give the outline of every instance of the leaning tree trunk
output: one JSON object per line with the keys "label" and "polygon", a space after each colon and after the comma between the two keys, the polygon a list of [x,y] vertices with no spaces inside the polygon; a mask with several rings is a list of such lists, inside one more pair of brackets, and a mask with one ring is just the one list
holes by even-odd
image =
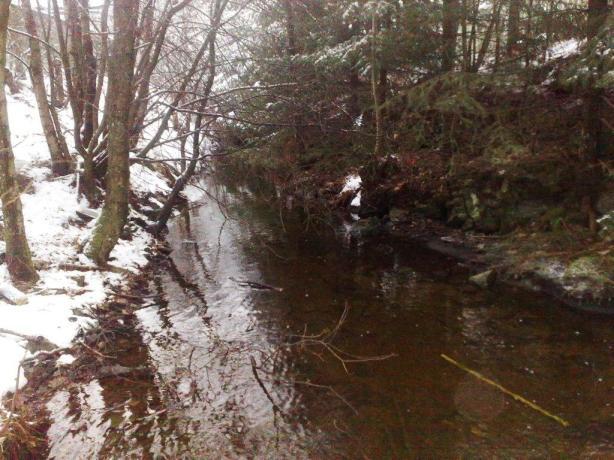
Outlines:
{"label": "leaning tree trunk", "polygon": [[0,192],[2,204],[2,210],[4,221],[4,236],[6,247],[6,260],[9,273],[14,282],[32,284],[38,280],[38,276],[33,266],[30,250],[26,237],[18,184],[16,178],[14,159],[11,146],[6,95],[4,87],[5,81],[7,34],[10,0],[0,0]]}
{"label": "leaning tree trunk", "polygon": [[104,265],[107,261],[110,253],[116,244],[126,223],[129,209],[129,166],[130,124],[129,116],[132,98],[132,90],[135,56],[134,48],[138,10],[138,3],[133,0],[116,0],[113,7],[115,33],[111,52],[109,72],[109,88],[106,105],[109,118],[108,151],[108,163],[106,179],[106,196],[104,205],[95,227],[91,241],[87,249],[87,253],[98,265]]}
{"label": "leaning tree trunk", "polygon": [[217,33],[223,13],[228,2],[227,1],[216,0],[215,9],[210,31],[207,38],[207,42],[209,46],[208,62],[209,72],[208,78],[205,84],[194,126],[192,157],[187,167],[176,181],[163,207],[158,216],[157,222],[153,229],[154,234],[159,235],[166,225],[172,214],[173,208],[178,197],[194,174],[200,158],[201,133],[203,121],[203,114],[206,109],[215,79],[216,73],[216,39]]}
{"label": "leaning tree trunk", "polygon": [[53,173],[57,175],[65,175],[71,172],[71,161],[65,141],[61,138],[62,134],[56,127],[52,116],[50,112],[55,109],[50,106],[45,85],[42,62],[42,56],[40,46],[38,39],[38,31],[31,5],[29,0],[22,0],[21,4],[25,18],[26,31],[32,36],[29,40],[30,48],[30,73],[42,127],[49,150],[51,158],[51,164]]}

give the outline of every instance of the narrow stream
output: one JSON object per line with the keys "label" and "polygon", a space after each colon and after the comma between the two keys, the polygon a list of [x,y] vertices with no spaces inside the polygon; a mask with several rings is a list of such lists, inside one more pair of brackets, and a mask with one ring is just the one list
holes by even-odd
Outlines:
{"label": "narrow stream", "polygon": [[[48,404],[51,423],[48,433],[52,459],[121,458],[461,458],[606,457],[614,455],[614,376],[612,319],[571,312],[548,300],[521,293],[482,291],[467,284],[467,273],[456,262],[409,243],[382,237],[358,241],[345,229],[318,228],[288,214],[281,221],[279,211],[253,198],[247,189],[216,187],[219,203],[209,197],[174,221],[168,240],[173,249],[172,260],[157,267],[149,280],[151,295],[160,297],[137,312],[138,325],[129,338],[117,342],[118,364],[140,370],[129,377],[99,378],[77,388],[58,391]],[[571,423],[567,427],[502,393],[441,358],[442,352]]]}

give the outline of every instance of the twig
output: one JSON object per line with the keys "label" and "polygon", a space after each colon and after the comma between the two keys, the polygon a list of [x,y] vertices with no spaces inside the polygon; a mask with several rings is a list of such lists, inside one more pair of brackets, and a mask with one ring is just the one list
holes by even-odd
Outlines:
{"label": "twig", "polygon": [[569,422],[547,411],[536,404],[513,392],[507,389],[501,385],[462,364],[445,354],[439,355],[445,360],[457,367],[467,372],[482,381],[496,388],[516,400],[526,405],[545,416],[554,420],[565,427],[570,426]]}
{"label": "twig", "polygon": [[103,354],[100,352],[94,349],[88,345],[83,341],[82,341],[78,343],[86,348],[86,349],[100,357],[104,359],[114,359],[114,357],[107,355]]}
{"label": "twig", "polygon": [[254,376],[257,382],[271,403],[273,407],[275,413],[279,412],[280,414],[284,415],[284,413],[274,400],[270,394],[266,387],[258,375],[256,362],[254,357],[250,356],[251,367]]}

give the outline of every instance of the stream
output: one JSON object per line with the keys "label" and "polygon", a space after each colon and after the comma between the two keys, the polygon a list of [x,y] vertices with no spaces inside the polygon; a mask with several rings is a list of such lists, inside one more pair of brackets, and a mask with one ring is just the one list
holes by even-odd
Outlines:
{"label": "stream", "polygon": [[[136,312],[135,330],[114,345],[118,364],[140,370],[126,376],[97,378],[74,388],[58,390],[47,404],[50,426],[47,433],[51,459],[120,458],[391,458],[577,458],[614,456],[614,364],[612,319],[571,311],[544,297],[508,290],[483,291],[467,283],[468,272],[456,262],[416,244],[382,235],[364,239],[354,237],[349,224],[334,226],[306,222],[303,216],[280,210],[254,197],[249,188],[208,184],[211,195],[177,217],[170,226],[168,241],[173,250],[170,260],[153,268],[148,280],[150,294]],[[569,423],[567,427],[441,358],[442,353]]]}

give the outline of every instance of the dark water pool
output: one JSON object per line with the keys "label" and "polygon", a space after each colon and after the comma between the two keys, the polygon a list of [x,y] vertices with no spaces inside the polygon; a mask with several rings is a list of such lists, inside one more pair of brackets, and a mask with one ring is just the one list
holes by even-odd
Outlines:
{"label": "dark water pool", "polygon": [[[148,282],[153,301],[137,312],[137,328],[117,343],[118,363],[141,370],[126,378],[99,378],[79,387],[57,392],[48,405],[52,424],[48,433],[52,458],[93,458],[555,458],[614,457],[614,398],[613,323],[611,319],[572,312],[546,299],[515,292],[485,292],[467,284],[467,273],[455,262],[415,245],[383,237],[357,241],[345,227],[330,229],[307,224],[252,198],[248,190],[216,187],[214,193],[220,203],[209,197],[174,221],[169,236],[173,259],[155,268]],[[443,353],[569,422],[568,427],[509,397],[441,358]]]}

